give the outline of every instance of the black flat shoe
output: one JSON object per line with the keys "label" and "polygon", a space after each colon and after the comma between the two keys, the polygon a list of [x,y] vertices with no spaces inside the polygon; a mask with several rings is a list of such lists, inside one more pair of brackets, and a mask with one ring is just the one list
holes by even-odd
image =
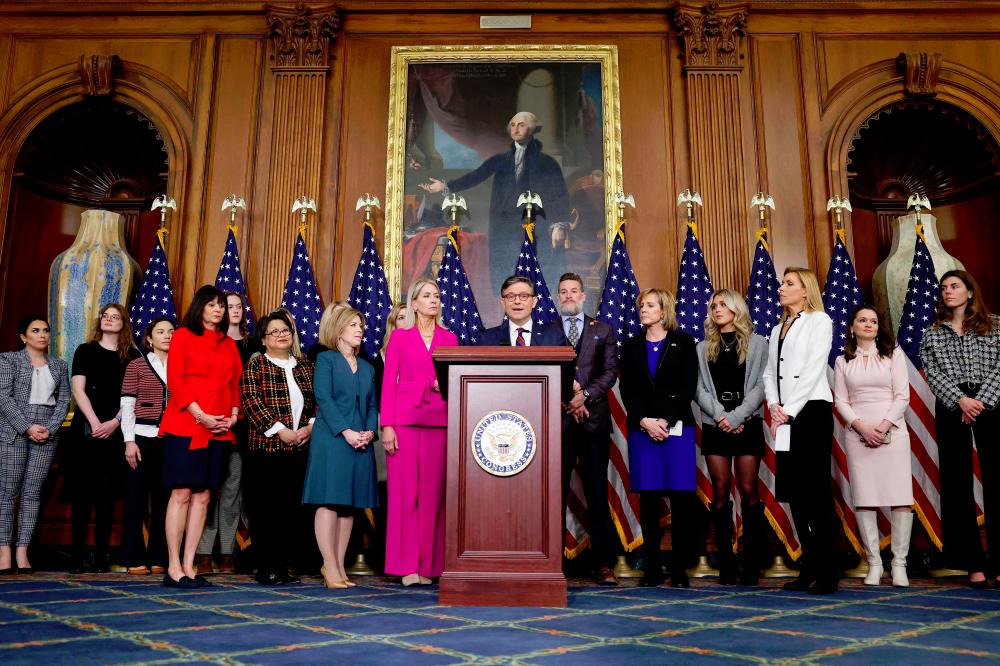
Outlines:
{"label": "black flat shoe", "polygon": [[686,573],[680,574],[672,574],[671,579],[671,587],[678,588],[689,588],[690,584],[689,579]]}
{"label": "black flat shoe", "polygon": [[21,575],[30,575],[34,573],[33,567],[17,567],[17,573]]}
{"label": "black flat shoe", "polygon": [[12,575],[16,573],[18,568],[14,567],[6,567],[8,568],[0,569],[0,575]]}
{"label": "black flat shoe", "polygon": [[828,582],[822,582],[818,581],[807,591],[811,594],[818,595],[825,595],[837,593],[839,589],[839,582],[835,580]]}
{"label": "black flat shoe", "polygon": [[282,584],[296,584],[301,582],[301,579],[297,575],[291,574],[286,571],[278,574]]}
{"label": "black flat shoe", "polygon": [[195,586],[199,588],[210,587],[214,585],[201,575],[197,575],[192,579],[195,582]]}
{"label": "black flat shoe", "polygon": [[988,580],[985,579],[981,581],[968,581],[968,587],[975,589],[988,589],[989,584]]}
{"label": "black flat shoe", "polygon": [[256,582],[262,585],[270,586],[283,584],[285,582],[276,572],[264,572],[262,573],[258,573],[255,577]]}
{"label": "black flat shoe", "polygon": [[788,582],[787,582],[782,586],[784,590],[791,591],[807,591],[814,580],[807,578],[800,577]]}
{"label": "black flat shoe", "polygon": [[168,573],[164,575],[163,582],[163,587],[168,587],[184,589],[194,589],[198,587],[198,584],[192,579],[186,576],[182,576],[179,580],[174,580]]}
{"label": "black flat shoe", "polygon": [[639,587],[658,587],[663,584],[665,579],[661,576],[658,577],[654,576],[644,576],[639,581]]}

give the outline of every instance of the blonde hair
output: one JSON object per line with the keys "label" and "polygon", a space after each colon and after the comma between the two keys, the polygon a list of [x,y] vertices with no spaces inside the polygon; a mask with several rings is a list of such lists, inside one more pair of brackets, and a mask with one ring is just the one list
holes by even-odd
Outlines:
{"label": "blonde hair", "polygon": [[[337,334],[328,330],[331,326],[337,312],[342,309],[349,306],[348,302],[340,301],[335,301],[326,306],[320,320],[319,331],[319,343],[332,349],[335,348]],[[332,335],[334,345],[330,345],[326,343],[327,335]]]}
{"label": "blonde hair", "polygon": [[658,300],[663,312],[663,317],[661,321],[666,330],[677,330],[677,324],[675,307],[676,303],[675,297],[669,292],[665,290],[657,288],[649,288],[641,291],[636,301],[637,307],[641,307],[641,302],[649,295],[654,295]]}
{"label": "blonde hair", "polygon": [[400,312],[404,310],[406,306],[405,304],[400,302],[393,305],[388,315],[385,328],[386,330],[383,340],[382,350],[384,350],[387,345],[392,332],[398,328],[397,320]]}
{"label": "blonde hair", "polygon": [[739,360],[741,364],[745,362],[752,337],[754,333],[754,326],[745,301],[739,294],[727,288],[715,290],[709,301],[709,312],[704,324],[705,332],[705,349],[707,360],[712,361],[717,359],[721,345],[721,331],[711,315],[711,306],[717,297],[721,298],[723,303],[734,315],[734,322]]}
{"label": "blonde hair", "polygon": [[[419,277],[410,286],[407,293],[407,297],[404,306],[406,312],[402,328],[408,329],[413,327],[416,323],[417,319],[417,315],[412,302],[416,300],[423,288],[429,285],[434,287],[438,292],[440,298],[440,289],[436,281],[428,277]],[[445,327],[443,319],[443,309],[439,308],[439,312],[436,323],[438,326]]]}
{"label": "blonde hair", "polygon": [[[809,269],[798,267],[787,267],[783,273],[783,277],[791,274],[795,274],[804,288],[806,293],[806,300],[803,312],[823,312],[824,310],[821,293],[816,275]],[[782,324],[794,313],[786,306],[778,323]]]}
{"label": "blonde hair", "polygon": [[[363,331],[365,324],[364,314],[349,306],[332,309],[329,319],[324,315],[320,329],[320,342],[332,350],[338,350],[337,342],[341,334],[355,317],[359,319]],[[355,357],[359,354],[360,344],[353,349]]]}

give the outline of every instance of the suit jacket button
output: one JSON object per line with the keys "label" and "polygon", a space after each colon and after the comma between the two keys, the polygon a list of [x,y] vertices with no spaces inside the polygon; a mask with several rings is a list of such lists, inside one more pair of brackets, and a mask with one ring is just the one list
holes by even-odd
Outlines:
{"label": "suit jacket button", "polygon": [[784,358],[782,358],[784,357],[780,358],[780,361],[784,362]]}
{"label": "suit jacket button", "polygon": [[779,380],[782,380],[783,378],[783,376],[779,376]]}

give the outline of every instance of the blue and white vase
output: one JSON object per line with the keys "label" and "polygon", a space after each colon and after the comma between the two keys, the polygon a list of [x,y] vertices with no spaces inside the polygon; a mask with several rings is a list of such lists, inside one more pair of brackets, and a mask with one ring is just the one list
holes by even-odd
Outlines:
{"label": "blue and white vase", "polygon": [[128,316],[128,302],[137,284],[140,267],[125,249],[122,218],[119,214],[104,210],[87,210],[81,214],[81,225],[73,244],[54,259],[50,270],[48,296],[49,314],[51,329],[50,352],[70,363],[77,346],[90,338],[98,311],[107,303],[121,303],[126,309],[124,314]]}

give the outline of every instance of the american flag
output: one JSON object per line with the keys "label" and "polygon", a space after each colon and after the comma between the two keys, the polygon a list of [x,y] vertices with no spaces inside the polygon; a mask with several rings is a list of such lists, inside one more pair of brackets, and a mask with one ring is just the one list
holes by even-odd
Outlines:
{"label": "american flag", "polygon": [[[782,312],[778,294],[779,283],[764,235],[767,229],[763,228],[759,231],[748,283],[747,303],[756,333],[768,339]],[[784,545],[790,557],[797,559],[801,552],[788,506],[777,501],[775,497],[775,479],[776,461],[773,440],[770,434],[768,412],[765,408],[763,428],[767,445],[758,472],[758,492],[777,535]],[[741,503],[734,501],[734,520],[737,528],[734,533],[738,534],[742,526]],[[734,485],[734,497],[738,493]]]}
{"label": "american flag", "polygon": [[[677,300],[676,313],[679,330],[693,337],[696,342],[704,339],[704,324],[708,310],[708,304],[714,289],[697,236],[694,223],[689,222],[683,251],[680,260],[677,287]],[[698,454],[696,458],[696,491],[698,495],[707,506],[712,502],[713,489],[704,456]],[[701,413],[696,403],[692,403],[693,414]],[[700,422],[698,428],[698,444],[700,449]]]}
{"label": "american flag", "polygon": [[[629,492],[629,476],[626,429],[626,418],[617,383],[608,398],[612,419],[610,455],[608,470],[608,498],[611,516],[625,550],[631,551],[643,543],[639,520],[639,507],[638,496]],[[615,333],[619,350],[623,341],[641,333],[643,329],[639,321],[636,303],[639,290],[626,247],[622,223],[619,228],[612,246],[606,279],[597,318],[610,326]],[[586,520],[586,502],[579,475],[574,471],[571,476],[570,491],[565,516],[566,540],[565,555],[572,558],[587,545]]]}
{"label": "american flag", "polygon": [[246,291],[241,268],[240,256],[236,240],[235,227],[230,226],[223,256],[215,281],[215,287],[223,291],[242,295],[245,306],[244,313],[248,330],[251,334],[254,332],[256,323]]}
{"label": "american flag", "polygon": [[679,330],[690,335],[698,342],[704,338],[704,324],[708,309],[708,302],[714,290],[712,283],[696,233],[696,226],[689,222],[679,268],[676,314]]}
{"label": "american flag", "polygon": [[319,325],[323,310],[322,300],[318,291],[304,239],[304,230],[300,230],[293,252],[291,265],[282,300],[281,306],[289,311],[294,318],[302,352],[306,353],[311,346],[319,341]]}
{"label": "american flag", "polygon": [[158,238],[153,250],[135,299],[130,310],[130,318],[137,346],[143,350],[143,335],[148,324],[160,317],[168,317],[176,323],[177,318],[168,265],[162,243],[162,235],[158,234]]}
{"label": "american flag", "polygon": [[364,315],[365,323],[363,345],[369,358],[375,358],[382,344],[387,318],[392,306],[383,265],[376,249],[374,227],[367,221],[364,225],[364,234],[361,254],[348,298],[350,305]]}
{"label": "american flag", "polygon": [[444,320],[448,327],[458,338],[460,345],[474,345],[483,328],[478,309],[460,254],[457,242],[458,227],[454,226],[449,229],[448,235],[449,241],[437,274],[437,281],[440,292],[441,306]]}
{"label": "american flag", "polygon": [[542,269],[538,261],[534,245],[533,230],[534,225],[525,225],[524,239],[514,274],[525,277],[533,281],[538,300],[533,312],[533,319],[536,325],[543,326],[559,321],[558,311],[546,284]]}
{"label": "american flag", "polygon": [[[832,320],[833,330],[831,349],[828,359],[828,377],[832,385],[833,369],[836,358],[842,355],[848,332],[850,314],[863,300],[853,263],[844,243],[843,232],[838,231],[826,279],[823,297],[824,310]],[[859,554],[863,552],[859,535],[846,457],[846,428],[840,415],[834,410],[834,429],[831,468],[836,509],[842,520],[847,537]],[[880,516],[879,521],[882,530],[884,517]]]}
{"label": "american flag", "polygon": [[761,234],[756,245],[748,285],[747,302],[751,318],[754,324],[755,332],[766,339],[770,336],[773,328],[779,321],[782,311],[778,296],[779,281],[766,243]]}
{"label": "american flag", "polygon": [[[917,514],[935,545],[941,549],[940,480],[938,446],[936,441],[935,412],[936,400],[925,379],[919,354],[919,348],[925,330],[933,321],[940,290],[933,261],[925,242],[922,231],[918,229],[905,300],[897,336],[898,344],[906,354],[910,388],[910,399],[905,416],[910,438],[914,501]],[[975,472],[973,482],[978,514],[982,515],[982,487],[978,459],[978,450],[973,450]]]}

